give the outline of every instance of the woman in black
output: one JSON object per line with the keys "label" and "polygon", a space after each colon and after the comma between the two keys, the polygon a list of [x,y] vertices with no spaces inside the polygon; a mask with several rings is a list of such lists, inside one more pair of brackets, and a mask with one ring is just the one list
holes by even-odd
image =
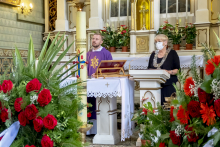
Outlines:
{"label": "woman in black", "polygon": [[161,104],[162,106],[165,101],[165,97],[170,97],[173,92],[175,92],[175,89],[172,84],[177,82],[178,80],[176,75],[178,71],[180,68],[179,56],[177,54],[175,50],[171,50],[170,48],[167,48],[168,38],[167,36],[163,34],[160,34],[155,37],[155,41],[156,47],[157,50],[152,53],[150,57],[149,62],[148,69],[165,69],[170,75],[170,79],[169,79],[163,84],[160,85],[162,86],[161,93]]}

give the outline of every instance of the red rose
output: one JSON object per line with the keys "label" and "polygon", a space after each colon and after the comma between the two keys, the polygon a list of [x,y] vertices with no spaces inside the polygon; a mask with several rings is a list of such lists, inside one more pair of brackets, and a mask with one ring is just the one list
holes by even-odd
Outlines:
{"label": "red rose", "polygon": [[200,117],[200,111],[201,107],[200,109],[200,103],[197,101],[192,100],[192,102],[191,100],[187,106],[187,108],[189,113],[193,118],[198,117],[196,118]]}
{"label": "red rose", "polygon": [[199,138],[198,134],[197,136],[196,134],[193,130],[193,129],[191,126],[190,128],[188,124],[185,128],[185,130],[189,133],[185,133],[186,137],[187,135],[188,142],[196,142]]}
{"label": "red rose", "polygon": [[52,98],[50,91],[50,90],[44,88],[39,94],[38,97],[37,101],[40,105],[41,106],[45,106],[49,104]]}
{"label": "red rose", "polygon": [[24,147],[37,147],[33,145],[30,145],[32,146],[27,145]]}
{"label": "red rose", "polygon": [[218,117],[220,117],[220,99],[216,99],[218,100],[215,100],[214,105],[214,109]]}
{"label": "red rose", "polygon": [[163,143],[161,142],[159,146],[160,147],[165,147],[165,143]]}
{"label": "red rose", "polygon": [[41,117],[38,117],[33,120],[34,128],[36,131],[37,132],[41,132],[43,125],[43,121]]}
{"label": "red rose", "polygon": [[0,111],[3,107],[3,106],[0,100]]}
{"label": "red rose", "polygon": [[29,82],[26,86],[26,92],[28,93],[35,90],[37,92],[40,90],[41,86],[42,85],[38,79],[35,78]]}
{"label": "red rose", "polygon": [[2,89],[4,93],[6,93],[10,91],[13,87],[13,84],[11,80],[4,80],[2,84]]}
{"label": "red rose", "polygon": [[23,111],[19,113],[18,118],[19,121],[22,126],[26,126],[26,124],[29,124],[29,120],[26,118],[25,113],[24,111]]}
{"label": "red rose", "polygon": [[21,110],[22,97],[18,98],[15,100],[14,107],[17,112],[20,112]]}
{"label": "red rose", "polygon": [[87,115],[87,117],[91,117],[91,113],[89,112]]}
{"label": "red rose", "polygon": [[32,120],[36,118],[36,113],[37,115],[38,111],[35,105],[33,104],[29,105],[25,108],[25,116],[26,116],[28,120]]}
{"label": "red rose", "polygon": [[1,110],[1,118],[2,122],[6,122],[6,121],[8,118],[8,109],[5,108]]}
{"label": "red rose", "polygon": [[170,135],[169,135],[173,143],[174,144],[180,146],[181,144],[181,136],[177,136],[175,133],[175,131],[170,131]]}
{"label": "red rose", "polygon": [[53,147],[53,141],[49,138],[51,137],[49,137],[45,134],[42,138],[41,143],[42,147]]}
{"label": "red rose", "polygon": [[122,34],[126,33],[126,30],[121,31],[124,33]]}
{"label": "red rose", "polygon": [[46,128],[50,130],[55,128],[54,127],[57,125],[57,120],[53,115],[49,114],[43,119],[43,123],[45,127]]}
{"label": "red rose", "polygon": [[213,95],[211,94],[209,94],[204,91],[200,88],[198,88],[198,94],[199,100],[200,102],[206,104],[204,103],[208,103],[209,106],[212,105],[213,101],[214,103]]}

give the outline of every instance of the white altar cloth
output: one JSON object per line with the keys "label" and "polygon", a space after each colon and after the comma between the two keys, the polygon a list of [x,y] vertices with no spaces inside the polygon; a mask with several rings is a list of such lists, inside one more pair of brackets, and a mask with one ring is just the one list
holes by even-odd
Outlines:
{"label": "white altar cloth", "polygon": [[134,111],[134,81],[130,80],[127,78],[110,78],[102,79],[104,78],[101,78],[97,79],[91,79],[87,80],[87,96],[90,97],[100,97],[107,98],[107,97],[111,98],[116,97],[120,97],[122,98],[122,102],[121,127],[121,141],[125,141],[125,138],[131,138],[129,137],[133,134],[134,126],[134,122],[131,121]]}
{"label": "white altar cloth", "polygon": [[[129,69],[129,62],[130,64],[130,69],[136,70],[139,69],[147,69],[149,60],[149,57],[124,57],[120,58],[116,57],[118,58],[113,58],[113,60],[127,60],[127,61],[124,66],[124,69],[127,70]],[[180,67],[183,68],[190,68],[191,63],[192,59],[192,56],[179,56],[180,62]],[[204,57],[201,55],[197,55],[196,58],[196,66],[199,67],[203,67],[204,65]]]}

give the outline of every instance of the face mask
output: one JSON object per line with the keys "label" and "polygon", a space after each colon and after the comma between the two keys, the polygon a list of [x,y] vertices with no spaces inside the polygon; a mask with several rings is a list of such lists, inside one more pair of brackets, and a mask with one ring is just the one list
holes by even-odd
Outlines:
{"label": "face mask", "polygon": [[164,42],[158,42],[156,43],[156,47],[158,50],[162,50],[164,48],[163,43]]}

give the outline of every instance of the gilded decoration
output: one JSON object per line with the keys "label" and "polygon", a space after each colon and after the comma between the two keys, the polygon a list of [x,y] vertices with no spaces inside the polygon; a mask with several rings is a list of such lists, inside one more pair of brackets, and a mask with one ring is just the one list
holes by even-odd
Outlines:
{"label": "gilded decoration", "polygon": [[149,36],[137,36],[136,39],[137,48],[137,52],[149,52]]}
{"label": "gilded decoration", "polygon": [[[7,69],[7,75],[8,75],[12,72],[13,64],[13,54],[15,50],[9,49],[0,49],[0,76],[1,74],[2,76]],[[27,60],[28,50],[19,50],[22,58],[23,58],[23,61],[26,67],[27,64]],[[40,51],[35,51],[35,56],[36,58],[39,57],[40,53]]]}
{"label": "gilded decoration", "polygon": [[145,101],[151,102],[153,106],[154,110],[155,109],[157,104],[156,105],[156,101],[155,97],[151,91],[146,91],[143,97],[142,98],[142,107],[145,103]]}
{"label": "gilded decoration", "polygon": [[57,19],[57,0],[49,0],[49,31],[54,31],[55,29],[55,22]]}
{"label": "gilded decoration", "polygon": [[92,60],[91,58],[91,63],[90,67],[91,65],[94,69],[98,66],[99,62],[98,63],[99,59],[97,57],[96,59],[96,55]]}
{"label": "gilded decoration", "polygon": [[0,0],[0,3],[3,3],[16,6],[20,5],[21,1],[22,0]]}
{"label": "gilded decoration", "polygon": [[134,10],[131,11],[136,13],[135,15],[135,19],[133,20],[137,20],[135,22],[135,26],[136,30],[150,30],[150,24],[153,19],[150,18],[151,8],[151,4],[150,0],[137,0],[135,3],[135,7],[136,11],[132,11]]}
{"label": "gilded decoration", "polygon": [[[211,0],[211,20],[218,20],[218,14],[219,12],[216,12],[215,14],[214,10],[213,10],[213,2],[217,0]],[[216,17],[213,16],[216,15]],[[217,13],[217,14],[216,14]]]}

